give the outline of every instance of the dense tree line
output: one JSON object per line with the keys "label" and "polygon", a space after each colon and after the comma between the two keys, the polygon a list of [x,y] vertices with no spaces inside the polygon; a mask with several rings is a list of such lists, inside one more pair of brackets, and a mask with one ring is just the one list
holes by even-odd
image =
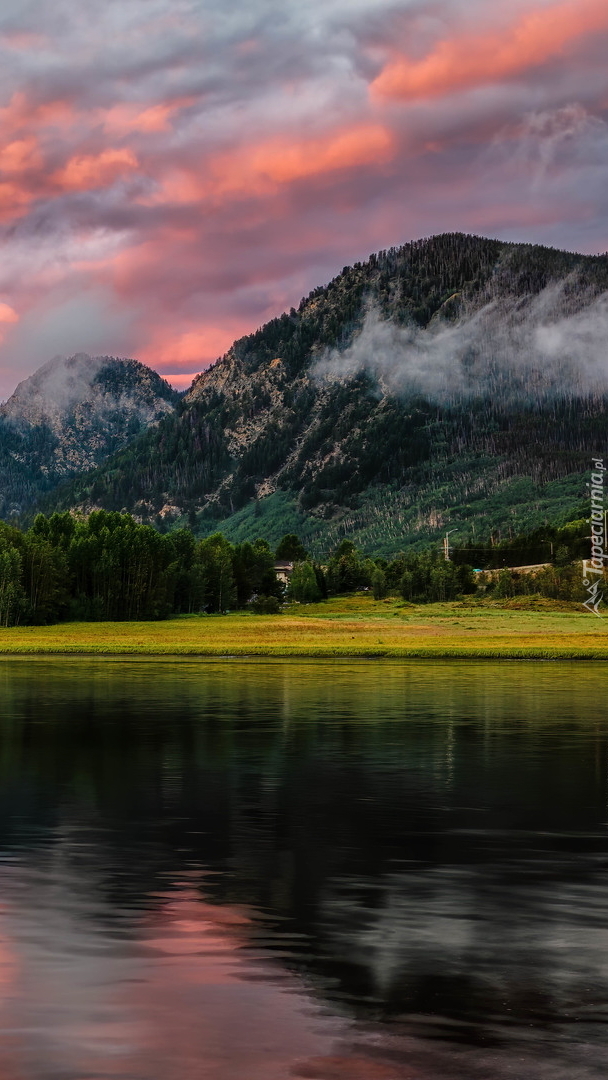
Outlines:
{"label": "dense tree line", "polygon": [[[186,528],[163,534],[148,525],[137,523],[130,515],[97,510],[84,519],[66,512],[37,516],[31,528],[25,531],[0,523],[0,624],[47,623],[65,619],[98,620],[158,619],[173,614],[204,612],[214,613],[240,609],[274,612],[285,598],[302,603],[312,603],[332,596],[369,588],[377,598],[400,591],[411,600],[445,600],[473,587],[470,569],[444,562],[435,554],[401,556],[392,562],[365,558],[350,540],[343,540],[322,567],[310,559],[297,535],[286,535],[274,552],[265,540],[232,544],[219,532],[199,541]],[[294,564],[287,590],[278,579],[274,568],[277,560]]]}
{"label": "dense tree line", "polygon": [[186,529],[163,535],[150,526],[137,523],[130,515],[97,510],[85,518],[77,518],[67,512],[46,517],[40,513],[26,533],[0,522],[0,624],[45,623],[66,619],[101,620],[129,620],[162,618],[174,613],[219,612],[247,604],[255,595],[282,597],[282,588],[274,572],[275,555],[265,541],[232,545],[219,533],[199,541]]}
{"label": "dense tree line", "polygon": [[500,600],[533,595],[539,595],[550,599],[583,602],[588,599],[589,594],[585,590],[583,585],[580,564],[570,564],[557,566],[550,565],[532,574],[522,573],[506,568],[501,570],[497,578],[490,582],[480,581],[480,586],[484,588],[490,585],[493,597]]}
{"label": "dense tree line", "polygon": [[[323,601],[326,597],[368,590],[378,600],[395,595],[413,603],[449,601],[480,590],[500,598],[536,593],[556,599],[579,600],[581,591],[579,559],[586,554],[584,534],[588,522],[573,522],[559,529],[544,531],[552,536],[553,557],[548,566],[537,574],[525,575],[508,568],[497,574],[476,575],[460,550],[458,561],[446,561],[439,550],[402,553],[391,560],[366,558],[349,539],[343,539],[322,565],[311,559],[297,535],[285,535],[274,552],[264,539],[231,544],[220,532],[199,540],[187,528],[162,533],[126,514],[101,510],[79,518],[67,512],[38,516],[26,532],[0,522],[0,625],[37,624],[66,620],[126,620],[159,619],[175,614],[220,613],[237,609],[269,613],[279,612],[284,599],[305,604]],[[504,566],[506,559],[538,552],[543,541],[538,532],[492,548],[495,566]],[[276,575],[277,562],[290,563],[292,571],[286,588]]]}

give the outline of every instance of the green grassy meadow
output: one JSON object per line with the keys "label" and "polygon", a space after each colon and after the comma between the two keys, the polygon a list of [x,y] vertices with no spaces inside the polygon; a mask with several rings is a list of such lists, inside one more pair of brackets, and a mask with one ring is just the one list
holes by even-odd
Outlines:
{"label": "green grassy meadow", "polygon": [[49,626],[0,628],[0,655],[64,654],[231,656],[273,656],[455,658],[608,659],[608,619],[598,618],[573,605],[533,599],[499,602],[464,601],[415,606],[393,598],[377,602],[366,594],[305,606],[291,605],[279,616],[240,614],[184,616],[157,622],[60,623]]}

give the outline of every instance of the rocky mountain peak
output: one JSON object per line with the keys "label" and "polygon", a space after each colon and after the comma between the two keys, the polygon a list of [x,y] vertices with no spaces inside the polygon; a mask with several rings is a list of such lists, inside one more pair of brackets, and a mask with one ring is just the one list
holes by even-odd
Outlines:
{"label": "rocky mountain peak", "polygon": [[88,414],[96,414],[99,420],[103,414],[117,409],[138,416],[143,423],[148,423],[172,410],[177,398],[176,392],[156,373],[137,361],[106,356],[91,357],[83,352],[70,357],[56,356],[19,384],[11,397],[0,409],[0,415],[34,425],[46,424],[59,434],[63,423],[84,408]]}
{"label": "rocky mountain peak", "polygon": [[140,432],[174,411],[179,395],[157,372],[134,360],[80,353],[70,357],[56,356],[18,385],[10,399],[0,407],[0,505],[4,514],[25,510],[39,491],[47,490],[63,478],[99,466],[113,452],[122,448]]}

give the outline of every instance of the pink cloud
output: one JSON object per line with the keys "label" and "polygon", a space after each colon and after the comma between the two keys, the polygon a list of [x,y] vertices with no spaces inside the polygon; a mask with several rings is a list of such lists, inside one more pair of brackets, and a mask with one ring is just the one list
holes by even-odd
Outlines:
{"label": "pink cloud", "polygon": [[19,316],[15,310],[8,304],[0,301],[0,323],[15,323],[19,321]]}
{"label": "pink cloud", "polygon": [[168,203],[191,204],[210,199],[215,202],[236,197],[266,196],[275,192],[277,188],[311,178],[372,165],[377,166],[391,159],[395,152],[395,140],[391,130],[379,124],[365,124],[327,133],[321,137],[296,140],[283,137],[237,147],[199,162],[191,162],[185,167],[169,169],[153,194],[140,197],[143,205],[156,205]]}
{"label": "pink cloud", "polygon": [[191,373],[195,368],[197,373],[227,351],[234,339],[247,331],[249,327],[246,323],[239,327],[233,323],[229,325],[214,326],[207,322],[198,327],[173,334],[169,328],[161,326],[152,333],[149,341],[143,343],[139,353],[141,360],[174,379],[174,373],[186,370]]}
{"label": "pink cloud", "polygon": [[196,102],[196,97],[188,97],[169,102],[161,102],[141,108],[133,104],[119,103],[106,110],[101,110],[100,119],[105,131],[111,135],[118,135],[123,136],[133,133],[155,133],[168,132],[177,113]]}
{"label": "pink cloud", "polygon": [[60,169],[55,172],[51,178],[60,188],[77,191],[81,191],[103,187],[113,182],[118,177],[138,167],[138,161],[133,151],[128,148],[109,148],[96,155],[77,155],[73,157]]}
{"label": "pink cloud", "polygon": [[444,95],[509,78],[564,54],[579,38],[608,28],[608,8],[604,0],[568,0],[562,3],[529,11],[505,27],[444,38],[421,60],[412,60],[396,54],[371,85],[372,94],[378,98],[392,98],[405,101]]}
{"label": "pink cloud", "polygon": [[0,149],[0,174],[17,174],[41,167],[42,161],[37,141],[32,135],[25,138],[17,139],[6,144]]}
{"label": "pink cloud", "polygon": [[12,222],[27,213],[28,205],[32,198],[32,195],[16,182],[4,182],[0,181],[0,221]]}

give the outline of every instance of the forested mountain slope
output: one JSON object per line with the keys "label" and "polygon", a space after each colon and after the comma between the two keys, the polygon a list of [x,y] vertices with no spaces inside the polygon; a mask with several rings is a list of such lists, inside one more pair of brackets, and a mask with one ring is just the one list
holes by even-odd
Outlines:
{"label": "forested mountain slope", "polygon": [[41,495],[67,476],[86,471],[100,464],[118,449],[126,445],[145,428],[174,410],[179,396],[158,374],[136,361],[79,354],[70,358],[56,357],[19,385],[10,399],[0,407],[0,516],[5,518],[28,511]]}
{"label": "forested mountain slope", "polygon": [[98,470],[64,487],[53,500],[58,507],[126,509],[146,520],[168,523],[185,518],[205,533],[219,526],[235,539],[258,533],[272,539],[294,527],[319,551],[347,532],[368,550],[390,551],[455,528],[455,538],[521,529],[564,514],[580,501],[591,454],[601,453],[608,429],[608,256],[591,257],[449,233],[378,253],[365,262],[345,269],[327,286],[314,290],[299,306],[234,344],[226,355],[198,378],[177,411],[139,437]]}

